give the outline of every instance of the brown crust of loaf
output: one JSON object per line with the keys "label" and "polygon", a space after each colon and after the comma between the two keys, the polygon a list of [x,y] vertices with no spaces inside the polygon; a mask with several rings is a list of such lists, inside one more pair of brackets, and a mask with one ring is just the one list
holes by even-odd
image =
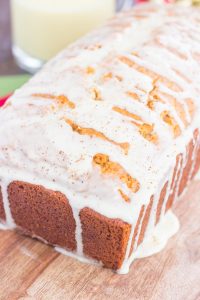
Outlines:
{"label": "brown crust of loaf", "polygon": [[[195,162],[194,170],[192,175],[194,178],[194,176],[198,171],[200,167],[200,134],[198,129],[197,128],[194,132],[194,139],[191,141],[189,143],[186,147],[187,153],[187,159],[183,172],[179,171],[177,169],[178,165],[177,160],[181,160],[181,166],[183,162],[183,155],[181,154],[178,155],[176,161],[176,166],[174,167],[173,180],[174,182],[176,172],[178,171],[178,175],[177,182],[179,182],[179,186],[174,186],[174,189],[172,194],[170,194],[168,200],[167,198],[166,206],[164,211],[167,212],[171,207],[174,201],[176,190],[178,187],[179,195],[180,196],[186,187],[189,181],[189,176],[192,170],[193,162],[193,158]],[[153,205],[153,201],[151,201],[148,206],[143,221],[140,233],[138,244],[138,247],[142,242],[143,240],[145,235],[146,229],[148,225],[150,213]],[[162,190],[159,201],[156,214],[156,220],[159,216],[160,219],[160,214],[163,208],[164,202],[165,204],[164,197],[166,194],[167,183],[166,183]],[[195,144],[198,142],[199,146],[196,152],[195,150]],[[181,173],[182,175],[181,179],[180,180]]]}
{"label": "brown crust of loaf", "polygon": [[[13,217],[18,227],[27,235],[41,237],[49,243],[54,245],[58,245],[69,250],[76,250],[75,231],[75,222],[71,208],[67,199],[63,194],[46,189],[44,187],[27,183],[17,181],[10,184],[8,190],[10,204]],[[80,216],[82,225],[83,245],[84,254],[90,257],[101,261],[105,267],[116,269],[120,268],[124,258],[131,230],[131,225],[117,219],[109,219],[88,208],[84,208],[80,213]],[[134,231],[131,248],[130,255],[136,246],[140,245],[144,239],[150,216],[154,199],[153,195],[148,206],[142,207]],[[193,151],[196,149],[191,141],[187,147],[189,155],[180,181],[182,186],[179,188],[179,192],[183,190],[183,186],[188,182],[188,175],[191,170]],[[195,165],[192,176],[196,174],[200,166],[200,135],[197,129],[194,134],[195,140],[199,145],[195,155]],[[164,194],[166,196],[167,182],[162,190],[157,208],[156,219],[160,217],[160,213],[163,208],[164,202]],[[175,189],[166,202],[165,212],[171,207],[174,201]],[[0,191],[0,218],[5,220],[5,213],[3,207],[2,195]],[[174,170],[173,180],[175,180],[175,175],[178,164],[176,160],[175,172]],[[135,246],[136,238],[139,234],[138,244]],[[177,158],[182,159],[181,153]],[[179,170],[178,177],[182,174]]]}
{"label": "brown crust of loaf", "polygon": [[191,140],[189,144],[188,144],[186,148],[187,150],[187,159],[185,167],[183,171],[182,177],[180,182],[178,196],[180,196],[183,192],[185,188],[187,185],[189,177],[190,172],[192,167],[193,162],[192,155],[193,157],[193,152],[195,149],[195,143],[194,145],[193,140]]}
{"label": "brown crust of loaf", "polygon": [[195,164],[194,169],[192,174],[192,178],[191,178],[192,180],[197,173],[200,168],[200,131],[197,129],[195,132],[196,140],[198,144],[197,150],[196,153]]}
{"label": "brown crust of loaf", "polygon": [[193,179],[195,175],[196,175],[200,168],[200,147],[199,145],[199,149],[198,149],[196,162],[194,170],[192,177]]}
{"label": "brown crust of loaf", "polygon": [[5,221],[6,218],[4,209],[3,200],[1,189],[1,186],[0,188],[0,220]]}
{"label": "brown crust of loaf", "polygon": [[162,208],[164,200],[165,200],[165,198],[168,186],[168,181],[167,181],[164,186],[161,192],[160,197],[158,203],[156,214],[156,220],[155,225],[159,222]]}
{"label": "brown crust of loaf", "polygon": [[[197,128],[194,132],[194,143],[193,140],[188,144],[186,148],[188,154],[187,159],[184,170],[183,171],[179,186],[179,194],[178,194],[180,197],[182,193],[186,187],[189,182],[189,178],[190,179],[192,180],[198,171],[200,167],[200,133],[198,129]],[[171,199],[171,195],[170,195],[166,205],[165,211],[167,212],[172,206],[174,201],[174,198]],[[193,164],[193,159],[195,163],[194,168],[194,169],[192,173],[191,178],[189,176],[192,170]],[[195,144],[198,142],[199,146],[196,151],[195,149]],[[183,164],[183,155],[181,155],[181,154],[178,156],[182,161]],[[180,179],[181,172],[179,170],[178,178]],[[175,193],[175,189],[174,192],[172,193]]]}
{"label": "brown crust of loaf", "polygon": [[80,213],[80,217],[82,226],[83,250],[85,255],[93,258],[102,262],[104,266],[116,270],[120,268],[126,253],[126,250],[131,230],[131,225],[122,221],[118,219],[110,219],[88,208],[83,208]]}
{"label": "brown crust of loaf", "polygon": [[[35,237],[40,237],[52,245],[57,245],[70,250],[76,250],[75,231],[75,223],[71,208],[65,196],[59,192],[54,192],[43,187],[23,182],[12,182],[8,188],[8,192],[12,215],[16,224],[22,233]],[[80,216],[82,225],[83,245],[84,254],[94,259],[99,260],[108,268],[116,269],[120,267],[124,258],[131,229],[132,226],[120,220],[107,218],[86,207],[80,212]]]}
{"label": "brown crust of loaf", "polygon": [[51,244],[56,245],[72,250],[76,250],[75,229],[76,226],[71,207],[65,196],[59,192],[55,192],[44,188],[44,187],[22,182],[15,181],[10,184],[8,188],[8,192],[12,216],[17,226],[27,235],[40,237]]}
{"label": "brown crust of loaf", "polygon": [[145,234],[148,224],[150,217],[151,212],[153,205],[154,197],[152,196],[150,200],[149,204],[146,209],[146,210],[142,224],[140,233],[137,246],[138,246],[143,242]]}
{"label": "brown crust of loaf", "polygon": [[[175,179],[178,183],[180,178],[181,173],[181,169],[178,170],[179,163],[182,168],[183,159],[183,155],[181,154],[179,154],[176,159],[176,164],[173,175],[173,179],[171,187],[172,190],[172,187],[173,189],[172,193],[170,193],[169,197],[166,204],[165,212],[167,212],[172,206],[175,199],[176,193]],[[178,171],[178,175],[177,173]],[[173,187],[174,187],[175,187],[174,189]]]}

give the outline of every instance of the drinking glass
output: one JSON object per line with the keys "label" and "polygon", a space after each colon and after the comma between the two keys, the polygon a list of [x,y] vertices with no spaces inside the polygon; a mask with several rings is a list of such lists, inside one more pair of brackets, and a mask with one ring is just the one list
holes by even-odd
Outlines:
{"label": "drinking glass", "polygon": [[117,4],[115,0],[31,0],[11,0],[12,32],[13,44],[12,48],[13,54],[18,65],[23,69],[31,73],[35,73],[44,63],[68,45],[89,31],[103,23],[103,22],[114,14],[117,6],[118,10],[122,9],[124,5],[127,5],[130,1],[117,0]]}

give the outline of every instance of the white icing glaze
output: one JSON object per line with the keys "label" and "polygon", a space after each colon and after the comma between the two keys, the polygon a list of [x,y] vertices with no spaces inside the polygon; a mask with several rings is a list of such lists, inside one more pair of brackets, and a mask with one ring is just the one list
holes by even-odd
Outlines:
{"label": "white icing glaze", "polygon": [[148,257],[159,252],[164,249],[169,239],[178,232],[180,226],[177,217],[170,211],[168,211],[162,219],[154,229],[150,236],[146,237],[143,243],[138,248],[130,257],[126,262],[121,269],[117,270],[119,274],[127,274],[129,270],[130,266],[135,259],[144,258],[144,257]]}
{"label": "white icing glaze", "polygon": [[10,183],[10,181],[5,178],[0,178],[0,183],[2,196],[4,208],[5,213],[6,217],[6,227],[9,229],[15,228],[15,223],[12,217],[12,213],[11,213],[9,201],[8,196],[8,192],[7,190]]}
{"label": "white icing glaze", "polygon": [[199,170],[195,177],[195,180],[200,180],[200,170]]}
{"label": "white icing glaze", "polygon": [[8,230],[9,229],[8,226],[4,225],[6,224],[0,223],[0,230]]}
{"label": "white icing glaze", "polygon": [[73,252],[68,251],[60,247],[55,247],[55,250],[58,252],[62,254],[76,259],[83,263],[85,263],[97,265],[102,266],[101,262],[95,260],[90,258],[84,257],[86,256],[81,256]]}
{"label": "white icing glaze", "polygon": [[73,212],[74,220],[75,218],[76,227],[75,236],[77,244],[77,256],[83,257],[83,250],[82,235],[82,231],[81,227],[80,216],[79,217],[80,210],[78,209],[72,208]]}
{"label": "white icing glaze", "polygon": [[178,232],[180,225],[177,217],[170,211],[168,211],[156,227],[150,237],[147,237],[143,244],[139,247],[138,248],[136,252],[136,258],[142,258],[147,257],[159,252],[164,249],[165,246],[169,239]]}
{"label": "white icing glaze", "polygon": [[[82,256],[82,243],[79,213],[82,208],[88,207],[109,218],[118,218],[133,225],[127,249],[125,264],[128,257],[135,226],[142,205],[148,206],[152,194],[155,199],[147,230],[148,235],[152,230],[155,223],[156,206],[163,183],[173,180],[170,166],[175,166],[176,154],[183,153],[183,162],[181,174],[187,161],[185,147],[192,138],[194,129],[199,128],[200,109],[199,94],[199,60],[194,56],[200,53],[199,39],[200,33],[198,10],[171,7],[149,6],[138,6],[133,10],[121,13],[102,28],[88,35],[65,50],[52,60],[28,83],[11,97],[6,106],[0,110],[1,125],[0,130],[0,179],[5,183],[1,185],[8,226],[14,226],[7,196],[7,183],[17,180],[41,185],[52,190],[59,191],[66,195],[73,210],[76,225],[77,255]],[[92,162],[93,156],[98,153],[108,154],[111,160],[118,163],[134,178],[140,182],[140,190],[135,194],[121,181],[115,176],[102,175],[98,167],[94,166]],[[153,86],[153,79],[141,68],[146,68],[174,82],[181,90],[177,92],[162,80],[158,85],[160,91],[177,100],[183,109],[187,120],[190,124],[187,128],[172,102],[155,102],[155,110],[150,110],[147,105]],[[153,124],[159,140],[157,146],[141,136],[137,127],[131,123],[132,119],[113,111],[113,106],[117,106],[141,117],[144,123]],[[70,119],[81,127],[95,129],[116,143],[130,143],[128,155],[117,145],[99,138],[80,134],[73,131],[70,125],[65,122],[63,118]],[[167,109],[182,131],[181,135],[175,139],[171,128],[161,119],[160,114]],[[59,106],[55,99],[33,96],[33,94],[43,94],[57,96],[64,95],[75,104],[74,110],[66,105]],[[196,107],[192,119],[185,98],[192,98]],[[140,66],[140,70],[130,67],[119,59],[124,56]],[[102,101],[94,101],[91,91],[94,87],[99,91]],[[120,188],[130,199],[130,203],[124,201],[118,191]],[[131,98],[126,92],[136,93],[140,101]],[[92,67],[95,73],[87,74],[88,67]],[[112,71],[112,77],[106,80],[104,76]],[[171,190],[170,183],[164,205]],[[167,48],[159,47],[158,42],[164,44]],[[180,51],[182,55],[177,55],[176,50]],[[160,216],[164,215],[164,207]],[[138,52],[138,56],[131,52]],[[173,45],[173,51],[169,50]]]}

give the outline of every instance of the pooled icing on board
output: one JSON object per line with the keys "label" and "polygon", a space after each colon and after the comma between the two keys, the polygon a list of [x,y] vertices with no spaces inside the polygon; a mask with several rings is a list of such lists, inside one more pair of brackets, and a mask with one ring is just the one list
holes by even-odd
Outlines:
{"label": "pooled icing on board", "polygon": [[154,254],[158,253],[164,249],[167,243],[171,237],[175,235],[178,231],[180,226],[178,218],[170,211],[168,211],[162,219],[154,229],[150,236],[145,238],[144,242],[138,247],[138,248],[130,257],[126,262],[126,264],[121,268],[118,271],[119,274],[127,274],[129,271],[130,266],[134,260],[143,258],[151,256]]}
{"label": "pooled icing on board", "polygon": [[200,180],[200,169],[195,177],[196,180]]}

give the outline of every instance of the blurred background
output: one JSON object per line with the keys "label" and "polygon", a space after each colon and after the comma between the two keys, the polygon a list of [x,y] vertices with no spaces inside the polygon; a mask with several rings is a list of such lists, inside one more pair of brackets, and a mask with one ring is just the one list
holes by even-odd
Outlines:
{"label": "blurred background", "polygon": [[28,73],[32,74],[39,70],[44,63],[68,45],[89,31],[101,25],[117,11],[124,9],[128,9],[132,6],[141,2],[151,1],[159,3],[168,3],[175,2],[179,5],[198,5],[200,0],[0,0],[0,98],[8,95],[17,88],[27,81],[30,76]]}
{"label": "blurred background", "polygon": [[27,81],[32,76],[28,73],[34,73],[50,58],[66,46],[89,31],[105,22],[109,18],[116,12],[124,8],[130,8],[133,4],[133,0],[38,0],[0,0],[0,106],[4,104],[6,98],[17,88]]}
{"label": "blurred background", "polygon": [[7,0],[0,0],[0,75],[7,75],[20,73],[24,72],[20,70],[20,69],[16,64],[12,56],[11,47],[11,35],[10,16],[9,1]]}
{"label": "blurred background", "polygon": [[[13,57],[12,50],[18,63],[24,70],[34,72],[22,64],[27,59],[23,55],[27,53],[32,57],[40,60],[38,68],[47,60],[54,55],[68,44],[92,29],[98,26],[114,14],[115,10],[118,11],[124,7],[129,7],[133,4],[133,0],[80,0],[76,1],[66,0],[44,0],[40,1],[30,0],[0,0],[0,75],[7,75],[25,73],[17,65]],[[67,40],[62,40],[65,34]],[[12,30],[13,42],[12,44],[11,32]],[[33,61],[28,61],[28,63],[36,63]],[[11,19],[13,26],[11,31]],[[76,26],[77,22],[79,22],[79,26]],[[67,14],[67,10],[71,12]],[[66,29],[68,27],[68,33]]]}

